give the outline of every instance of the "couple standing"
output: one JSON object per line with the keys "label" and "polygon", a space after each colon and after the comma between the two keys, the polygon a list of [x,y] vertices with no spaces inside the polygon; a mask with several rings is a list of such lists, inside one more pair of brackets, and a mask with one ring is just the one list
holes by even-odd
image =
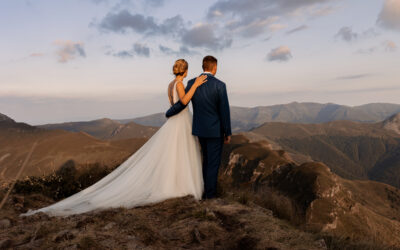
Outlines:
{"label": "couple standing", "polygon": [[[203,60],[203,73],[198,77],[189,81],[185,90],[183,80],[188,74],[188,63],[182,59],[177,60],[173,67],[173,72],[176,77],[168,86],[168,96],[172,107],[165,113],[169,119],[141,148],[111,173],[93,185],[72,196],[50,206],[29,212],[23,215],[30,215],[40,212],[55,216],[63,216],[110,208],[124,207],[129,208],[159,202],[171,198],[192,195],[197,199],[210,199],[216,196],[217,181],[223,145],[230,142],[231,130],[229,104],[225,84],[215,77],[217,70],[217,59],[211,56],[206,56]],[[193,107],[193,118],[187,106],[191,99]]]}

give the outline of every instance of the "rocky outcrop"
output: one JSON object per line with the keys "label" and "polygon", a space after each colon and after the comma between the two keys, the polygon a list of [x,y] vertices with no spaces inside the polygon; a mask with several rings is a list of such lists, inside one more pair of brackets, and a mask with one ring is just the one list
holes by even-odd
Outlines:
{"label": "rocky outcrop", "polygon": [[400,113],[397,113],[389,118],[383,122],[383,127],[387,130],[393,131],[394,132],[398,134],[400,134]]}
{"label": "rocky outcrop", "polygon": [[388,246],[394,245],[400,248],[400,190],[386,184],[370,181],[346,180],[331,172],[328,166],[321,163],[313,162],[296,165],[281,151],[275,151],[265,147],[265,143],[250,143],[243,137],[234,139],[233,143],[227,151],[224,158],[225,163],[220,178],[226,189],[233,189],[251,193],[259,204],[273,209],[275,213],[282,214],[287,218],[309,230],[328,233],[340,237],[348,237],[355,240],[379,242]]}
{"label": "rocky outcrop", "polygon": [[5,115],[0,113],[0,122],[14,122],[12,119]]}

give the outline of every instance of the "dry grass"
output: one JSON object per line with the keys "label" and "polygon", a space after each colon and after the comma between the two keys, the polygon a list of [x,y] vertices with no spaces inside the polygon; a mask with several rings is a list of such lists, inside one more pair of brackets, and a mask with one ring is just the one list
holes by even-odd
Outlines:
{"label": "dry grass", "polygon": [[95,183],[111,172],[113,168],[105,167],[98,164],[88,164],[85,166],[81,166],[77,167],[73,161],[67,161],[58,171],[46,176],[39,177],[35,176],[27,177],[22,180],[17,181],[15,185],[15,192],[18,194],[25,194],[23,195],[38,193],[42,194],[55,200],[59,200],[70,196],[78,192]]}
{"label": "dry grass", "polygon": [[[7,216],[12,222],[12,227],[5,229],[0,229],[0,238],[10,239],[14,248],[18,247],[34,249],[39,248],[43,249],[52,248],[62,249],[72,247],[76,247],[84,249],[131,249],[148,247],[158,249],[179,249],[183,248],[196,249],[320,249],[313,234],[302,232],[285,222],[273,217],[270,211],[251,204],[245,206],[237,202],[219,199],[202,202],[198,202],[191,197],[184,197],[168,200],[158,204],[130,209],[114,209],[72,216],[66,218],[54,217],[49,217],[43,214],[39,214],[29,217],[18,217],[20,212],[16,207],[15,199],[11,199],[6,205],[7,210],[1,217]],[[43,206],[50,201],[39,202],[35,196],[28,195],[23,198],[30,204],[39,203]],[[23,207],[24,211],[29,207]]]}

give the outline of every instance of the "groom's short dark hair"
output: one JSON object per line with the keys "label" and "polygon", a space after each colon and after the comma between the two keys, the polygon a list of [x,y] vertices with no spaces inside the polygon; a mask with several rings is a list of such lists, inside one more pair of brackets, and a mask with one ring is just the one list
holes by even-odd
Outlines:
{"label": "groom's short dark hair", "polygon": [[217,65],[217,59],[214,57],[210,55],[206,56],[203,59],[202,67],[204,71],[211,71],[213,69],[214,65]]}

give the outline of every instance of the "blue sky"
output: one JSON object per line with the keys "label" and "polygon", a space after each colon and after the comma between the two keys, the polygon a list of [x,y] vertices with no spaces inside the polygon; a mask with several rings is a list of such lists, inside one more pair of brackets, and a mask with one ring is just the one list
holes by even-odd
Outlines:
{"label": "blue sky", "polygon": [[400,0],[279,0],[216,0],[212,1],[176,0],[68,0],[2,0],[0,4],[0,52],[0,111],[16,120],[36,124],[104,118],[129,118],[163,111],[169,106],[165,88],[172,79],[171,67],[175,59],[184,58],[189,61],[189,79],[201,73],[201,60],[204,55],[211,54],[219,58],[219,69],[217,76],[227,84],[231,104],[238,106],[259,106],[294,102],[330,102],[348,105],[357,105],[374,102],[400,103],[400,59],[399,55],[400,37]]}

